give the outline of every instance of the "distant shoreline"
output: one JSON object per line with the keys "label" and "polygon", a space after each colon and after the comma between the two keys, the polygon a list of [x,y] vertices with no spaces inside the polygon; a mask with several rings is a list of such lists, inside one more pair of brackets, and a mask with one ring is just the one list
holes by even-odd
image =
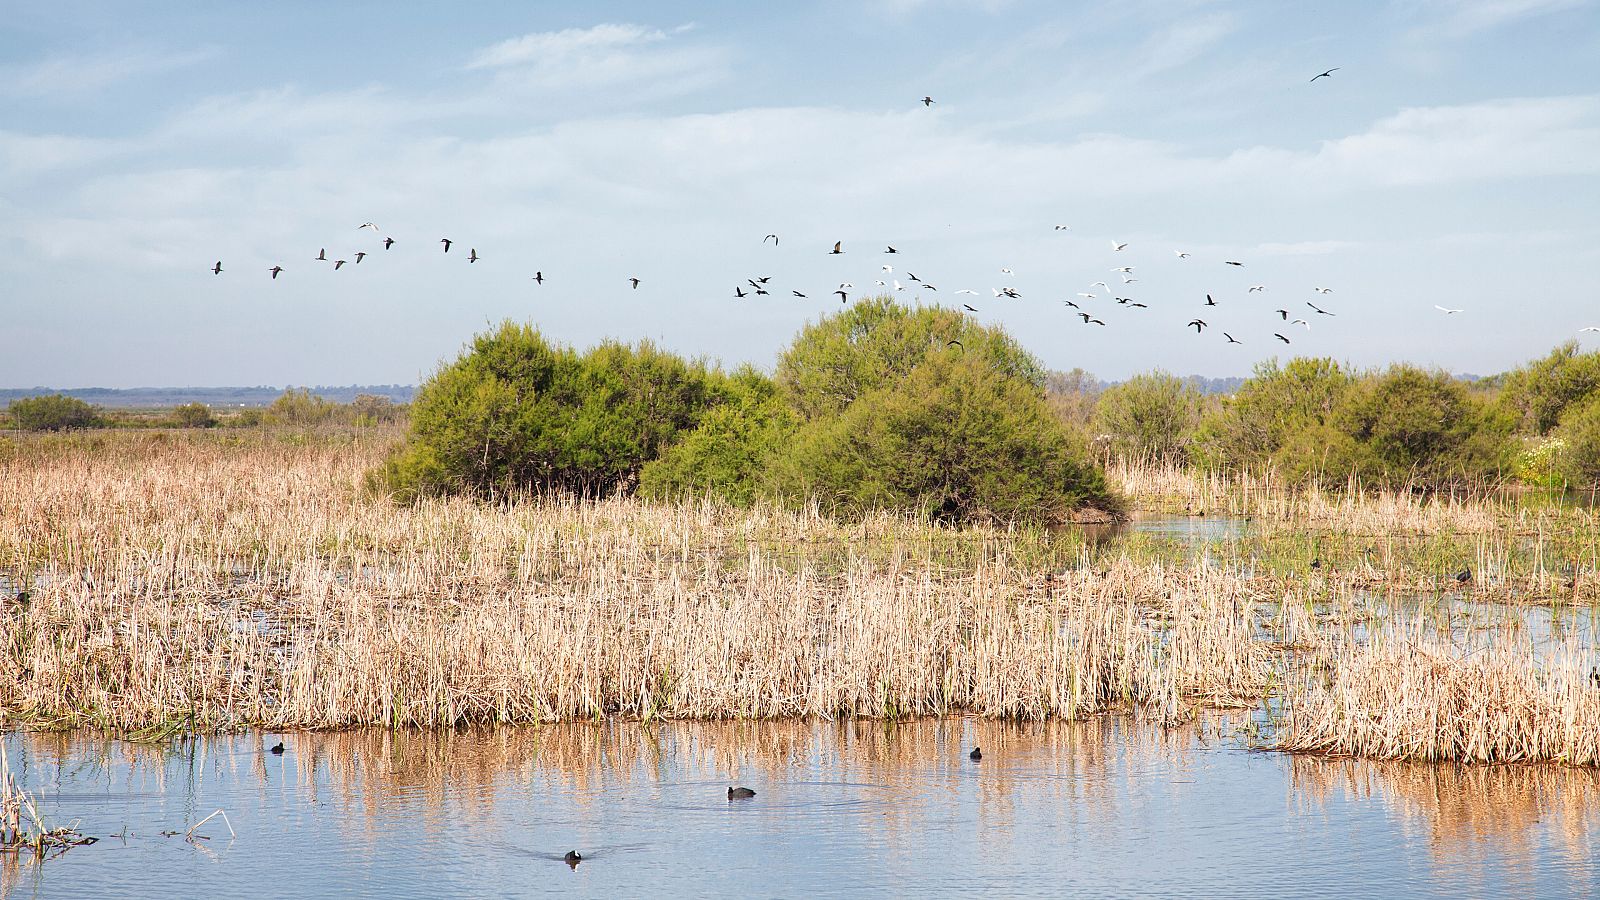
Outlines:
{"label": "distant shoreline", "polygon": [[24,388],[0,388],[0,407],[21,398],[60,393],[103,408],[116,409],[161,408],[197,402],[219,407],[266,407],[289,389],[304,389],[331,402],[349,403],[362,394],[380,396],[397,403],[410,403],[417,388],[413,385],[379,384],[372,385],[312,386],[158,387],[112,388],[94,387],[72,388],[36,387]]}

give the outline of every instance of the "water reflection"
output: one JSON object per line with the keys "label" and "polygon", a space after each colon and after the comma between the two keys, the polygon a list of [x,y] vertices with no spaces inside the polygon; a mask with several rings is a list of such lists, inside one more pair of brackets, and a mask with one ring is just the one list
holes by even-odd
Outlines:
{"label": "water reflection", "polygon": [[[1064,893],[1191,895],[1331,891],[1346,895],[1582,892],[1599,876],[1592,839],[1600,818],[1600,773],[1544,767],[1472,768],[1363,763],[1248,752],[1219,737],[1227,722],[1209,719],[1185,729],[1160,729],[1109,717],[1085,723],[1015,724],[962,718],[913,722],[738,722],[396,732],[376,730],[286,735],[282,757],[266,752],[279,735],[227,736],[155,748],[81,735],[8,734],[4,739],[25,785],[39,792],[45,816],[80,820],[80,829],[110,839],[34,868],[0,860],[0,896],[161,896],[177,885],[210,896],[317,895],[331,889],[372,896],[503,895],[562,889],[608,895],[968,894],[1059,896]],[[181,832],[221,807],[240,836],[208,822],[209,839],[184,843]],[[756,797],[729,803],[729,785],[750,786]]]}

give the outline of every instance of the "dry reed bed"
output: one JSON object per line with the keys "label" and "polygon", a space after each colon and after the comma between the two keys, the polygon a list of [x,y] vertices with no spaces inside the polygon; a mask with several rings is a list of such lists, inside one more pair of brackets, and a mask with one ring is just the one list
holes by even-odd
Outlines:
{"label": "dry reed bed", "polygon": [[[1391,682],[1429,687],[1434,656],[1388,649],[1382,666],[1350,636],[1361,605],[1346,583],[1249,577],[1209,566],[1113,558],[1088,568],[1086,551],[1027,530],[935,528],[890,515],[842,525],[809,510],[533,500],[493,506],[452,499],[399,507],[361,493],[361,478],[389,443],[356,438],[299,445],[264,436],[233,446],[195,438],[0,452],[0,570],[30,594],[0,604],[0,717],[127,730],[547,722],[574,718],[905,717],[970,710],[989,717],[1074,718],[1112,709],[1140,709],[1169,722],[1184,717],[1190,704],[1251,705],[1270,693],[1292,715],[1283,745],[1362,754],[1595,762],[1588,736],[1550,719],[1590,708],[1576,690],[1579,655],[1560,673],[1524,654],[1504,652],[1502,668],[1481,671],[1496,699],[1533,715],[1472,719],[1465,738],[1443,734],[1456,725],[1414,717],[1352,732],[1347,718],[1381,718]],[[1317,678],[1284,675],[1317,671],[1356,686],[1330,694]]]}

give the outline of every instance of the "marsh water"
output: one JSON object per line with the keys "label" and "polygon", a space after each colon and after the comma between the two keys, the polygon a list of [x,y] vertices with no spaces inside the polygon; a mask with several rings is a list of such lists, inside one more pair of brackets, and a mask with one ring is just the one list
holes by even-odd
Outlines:
{"label": "marsh water", "polygon": [[[1172,731],[1113,717],[1081,723],[1019,725],[971,719],[883,722],[584,724],[492,730],[235,735],[152,746],[70,734],[9,733],[3,738],[12,766],[52,824],[71,822],[100,841],[38,864],[0,858],[0,896],[26,897],[596,896],[612,897],[983,896],[1582,896],[1600,884],[1600,772],[1557,768],[1401,765],[1301,757],[1247,750],[1216,720]],[[730,784],[754,788],[751,799],[729,801]],[[575,867],[561,859],[571,849],[584,857]]]}

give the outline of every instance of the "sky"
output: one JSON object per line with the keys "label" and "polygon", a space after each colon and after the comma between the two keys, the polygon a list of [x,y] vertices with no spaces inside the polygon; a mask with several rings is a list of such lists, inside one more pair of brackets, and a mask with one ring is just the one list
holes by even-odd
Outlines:
{"label": "sky", "polygon": [[[1217,377],[1243,375],[1269,357],[1328,356],[1365,368],[1405,361],[1464,374],[1502,372],[1573,338],[1599,350],[1600,266],[1600,5],[1594,0],[1406,0],[1336,3],[966,0],[745,3],[178,3],[8,0],[0,17],[0,387],[416,383],[456,356],[472,335],[509,317],[573,347],[646,339],[687,355],[770,368],[799,329],[850,300],[888,290],[906,304],[970,305],[977,321],[1004,326],[1053,369],[1081,368],[1110,381],[1153,369]],[[769,296],[734,296],[766,276]],[[1083,323],[1067,300],[1106,324]]]}

